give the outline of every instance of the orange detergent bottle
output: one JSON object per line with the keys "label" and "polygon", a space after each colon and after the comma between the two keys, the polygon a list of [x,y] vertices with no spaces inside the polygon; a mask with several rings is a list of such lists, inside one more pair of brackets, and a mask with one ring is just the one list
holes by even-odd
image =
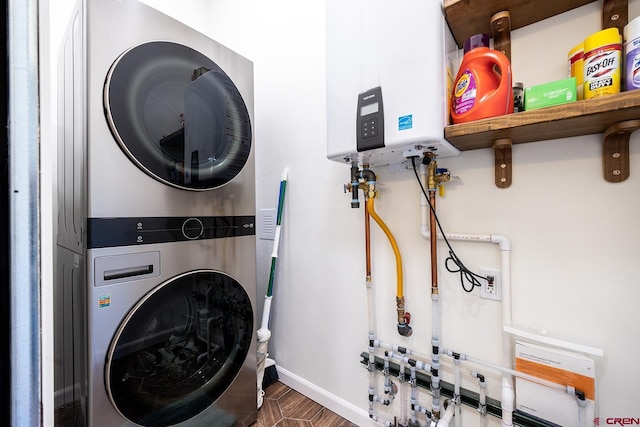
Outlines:
{"label": "orange detergent bottle", "polygon": [[509,59],[501,52],[489,48],[489,36],[485,34],[476,34],[464,42],[464,56],[456,78],[451,97],[450,107],[452,120],[454,124],[467,122],[480,119],[513,113],[512,71]]}

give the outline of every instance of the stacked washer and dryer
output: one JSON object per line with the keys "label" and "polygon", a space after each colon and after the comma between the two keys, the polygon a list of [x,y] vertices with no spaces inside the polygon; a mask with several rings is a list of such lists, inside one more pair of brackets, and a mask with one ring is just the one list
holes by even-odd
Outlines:
{"label": "stacked washer and dryer", "polygon": [[77,5],[59,59],[59,140],[57,274],[55,289],[55,347],[56,425],[103,427],[130,426],[248,426],[256,420],[255,307],[256,295],[254,150],[252,144],[253,94],[253,67],[250,61],[171,18],[135,0],[85,0]]}

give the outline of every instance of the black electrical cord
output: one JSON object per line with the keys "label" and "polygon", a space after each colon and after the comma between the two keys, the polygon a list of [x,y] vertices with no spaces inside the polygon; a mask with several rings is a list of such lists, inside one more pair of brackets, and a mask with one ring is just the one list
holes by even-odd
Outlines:
{"label": "black electrical cord", "polygon": [[[445,261],[445,266],[448,271],[452,273],[459,273],[461,285],[464,291],[468,293],[472,292],[476,286],[480,287],[482,283],[477,279],[489,280],[488,278],[474,273],[465,266],[456,254],[451,246],[441,225],[435,210],[430,201],[427,193],[420,179],[416,168],[415,161],[416,157],[411,157],[411,162],[414,173],[422,192],[426,199],[431,211],[435,217],[436,223],[449,250],[449,255]],[[471,284],[470,288],[465,287],[465,280]],[[456,265],[453,268],[448,265],[451,262]]]}

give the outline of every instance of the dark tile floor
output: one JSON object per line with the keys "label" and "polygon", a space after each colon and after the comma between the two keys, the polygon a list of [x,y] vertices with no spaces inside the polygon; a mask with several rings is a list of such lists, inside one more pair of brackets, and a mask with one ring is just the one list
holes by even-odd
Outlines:
{"label": "dark tile floor", "polygon": [[266,388],[263,405],[259,411],[257,421],[252,427],[356,427],[358,426],[350,422],[305,396],[280,382],[275,382]]}

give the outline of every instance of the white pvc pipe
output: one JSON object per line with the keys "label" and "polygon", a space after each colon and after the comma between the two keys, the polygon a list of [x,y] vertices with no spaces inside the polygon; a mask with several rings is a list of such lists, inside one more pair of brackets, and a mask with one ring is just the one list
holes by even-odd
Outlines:
{"label": "white pvc pipe", "polygon": [[375,320],[374,315],[375,311],[374,306],[373,287],[373,283],[371,279],[367,277],[366,284],[367,303],[368,311],[368,331],[370,336],[375,336]]}
{"label": "white pvc pipe", "polygon": [[[484,366],[499,372],[505,376],[519,377],[556,390],[572,394],[566,386],[549,381],[535,376],[498,365],[465,354],[460,353],[460,362],[464,361]],[[408,364],[410,359],[415,360],[416,364],[415,369],[420,370],[426,373],[430,373],[431,367],[428,363],[422,361],[415,357],[415,352],[409,348],[402,347],[404,354],[398,351],[399,346],[386,343],[375,340],[373,344],[377,347],[392,350],[388,352],[387,360],[392,359],[396,360],[404,364]],[[453,358],[454,351],[443,348],[441,350],[442,354],[446,355]],[[484,405],[487,403],[482,397],[480,403]],[[470,371],[471,375],[474,376],[474,371]],[[376,361],[371,359],[371,352],[370,359],[373,363]]]}
{"label": "white pvc pipe", "polygon": [[390,396],[394,395],[392,393],[392,386],[390,377],[389,372],[389,355],[385,355],[384,360],[384,366],[383,364],[384,369],[383,371],[384,377],[384,386],[383,391],[384,389],[385,394],[389,394]]}
{"label": "white pvc pipe", "polygon": [[[439,351],[432,354],[432,368],[438,375],[431,375],[431,381],[433,393],[432,404],[432,409],[435,417],[437,417],[440,412],[440,370]],[[432,338],[431,342],[432,348],[440,348],[440,326],[441,320],[439,298],[439,294],[431,293],[432,305]]]}
{"label": "white pvc pipe", "polygon": [[[399,361],[403,364],[409,364],[410,357],[399,353],[389,352],[389,357],[395,359]],[[416,363],[415,364],[415,369],[420,370],[426,372],[430,372],[431,366],[421,361],[413,359]]]}
{"label": "white pvc pipe", "polygon": [[[503,366],[511,369],[513,365],[513,349],[510,335],[504,333],[504,326],[511,326],[512,319],[511,314],[511,286],[510,261],[511,243],[505,236],[497,234],[471,234],[450,233],[446,234],[447,240],[498,244],[501,252],[502,305],[502,359]],[[515,395],[512,375],[508,373],[503,373],[501,405],[502,411],[502,426],[512,426],[512,415],[514,408]],[[444,238],[437,230],[429,230],[430,207],[424,194],[421,194],[421,223],[420,227],[421,235],[430,240],[431,232],[435,232],[439,239]],[[426,166],[420,164],[420,173],[423,178],[426,174]]]}
{"label": "white pvc pipe", "polygon": [[374,346],[379,348],[384,349],[403,354],[407,356],[412,356],[412,359],[421,361],[425,363],[427,367],[425,370],[429,370],[430,368],[429,362],[431,361],[431,355],[424,354],[408,348],[399,346],[394,344],[387,343],[379,340],[375,340]]}
{"label": "white pvc pipe", "polygon": [[441,322],[441,317],[439,299],[439,294],[431,294],[433,312],[432,331],[432,344],[439,347],[440,340]]}
{"label": "white pvc pipe", "polygon": [[436,425],[438,427],[449,427],[454,416],[454,410],[455,406],[453,403],[449,402],[446,409],[445,408],[444,415],[438,421]]}
{"label": "white pvc pipe", "polygon": [[461,377],[460,362],[459,357],[453,360],[455,365],[454,378],[454,398],[456,422],[455,421],[456,427],[462,427],[461,406],[461,401],[460,403],[461,396],[460,391]]}
{"label": "white pvc pipe", "polygon": [[577,399],[578,405],[578,427],[587,427],[586,412],[587,403],[586,399]]}
{"label": "white pvc pipe", "polygon": [[406,389],[406,381],[404,380],[405,376],[405,364],[401,362],[400,366],[399,375],[400,401],[400,411],[401,415],[400,420],[400,424],[405,425],[407,424],[407,411],[408,411],[405,393]]}
{"label": "white pvc pipe", "polygon": [[375,415],[370,418],[375,422],[383,425],[386,427],[394,427],[394,423],[384,418]]}
{"label": "white pvc pipe", "polygon": [[[370,342],[374,340],[375,336],[374,304],[373,295],[373,283],[370,277],[367,277],[366,282],[366,289],[368,313],[368,327],[369,333],[368,338]],[[369,354],[368,366],[369,372],[369,386],[368,390],[369,396],[376,396],[376,382],[375,377],[376,373],[375,366],[375,348],[369,344],[368,350]],[[369,399],[369,414],[372,419],[375,415],[373,399]]]}
{"label": "white pvc pipe", "polygon": [[[387,359],[393,359],[400,362],[400,373],[404,374],[404,366],[408,364],[410,359],[407,355],[412,351],[409,349],[405,349],[407,354],[403,354],[398,352],[391,351],[387,352]],[[431,366],[426,363],[419,360],[413,359],[416,362],[415,367],[410,365],[412,378],[415,379],[415,371],[418,370],[431,374]],[[414,404],[414,410],[412,410],[412,421],[415,417],[415,411],[421,412],[426,414],[428,410],[419,405],[417,401],[417,397],[415,393],[415,388],[412,388],[411,393],[411,403]],[[431,412],[440,411],[440,399],[435,399],[432,402]],[[402,417],[401,421],[407,418],[405,415],[404,406],[401,410]],[[450,401],[451,412],[453,413],[455,409],[453,402]],[[432,381],[439,381],[439,377],[431,376]],[[404,403],[404,397],[401,392],[401,399]],[[441,414],[441,418],[447,415]]]}
{"label": "white pvc pipe", "polygon": [[410,366],[411,393],[410,399],[411,405],[411,410],[410,412],[411,416],[411,420],[414,424],[418,424],[418,419],[416,413],[416,406],[418,405],[417,392],[417,381],[416,370],[415,366]]}
{"label": "white pvc pipe", "polygon": [[[510,368],[513,367],[514,352],[511,335],[503,331],[505,326],[511,326],[512,320],[511,303],[510,260],[510,250],[501,250],[501,275],[503,287],[502,318],[503,327],[502,330],[503,366]],[[514,380],[512,374],[504,373],[502,380],[502,396],[501,400],[502,416],[502,425],[509,427],[513,425],[513,413],[515,406],[515,399]]]}
{"label": "white pvc pipe", "polygon": [[[487,367],[497,371],[503,374],[507,374],[512,376],[521,378],[561,391],[567,391],[567,387],[538,377],[508,368],[485,361],[465,354],[461,354],[461,360]],[[452,357],[453,350],[443,349],[442,353]]]}
{"label": "white pvc pipe", "polygon": [[502,378],[501,406],[502,411],[502,415],[501,426],[509,427],[513,425],[513,412],[515,404],[515,393],[513,387],[513,377],[505,373]]}
{"label": "white pvc pipe", "polygon": [[[369,346],[368,350],[369,350],[368,368],[369,370],[369,386],[368,391],[370,397],[376,395],[376,383],[375,376],[376,372],[375,367],[375,355],[373,347]],[[374,409],[373,400],[369,400],[369,412],[370,416],[374,416]],[[371,335],[369,338],[371,339]]]}
{"label": "white pvc pipe", "polygon": [[480,383],[479,404],[483,406],[484,408],[486,405],[486,386],[485,382]]}
{"label": "white pvc pipe", "polygon": [[390,398],[386,398],[383,396],[374,395],[373,397],[373,401],[385,405],[383,406],[388,406],[389,404],[390,406],[391,400]]}
{"label": "white pvc pipe", "polygon": [[471,376],[478,379],[479,391],[479,406],[478,410],[481,414],[480,427],[484,427],[487,425],[488,421],[486,414],[486,381],[482,380],[481,382],[478,372],[472,371]]}

